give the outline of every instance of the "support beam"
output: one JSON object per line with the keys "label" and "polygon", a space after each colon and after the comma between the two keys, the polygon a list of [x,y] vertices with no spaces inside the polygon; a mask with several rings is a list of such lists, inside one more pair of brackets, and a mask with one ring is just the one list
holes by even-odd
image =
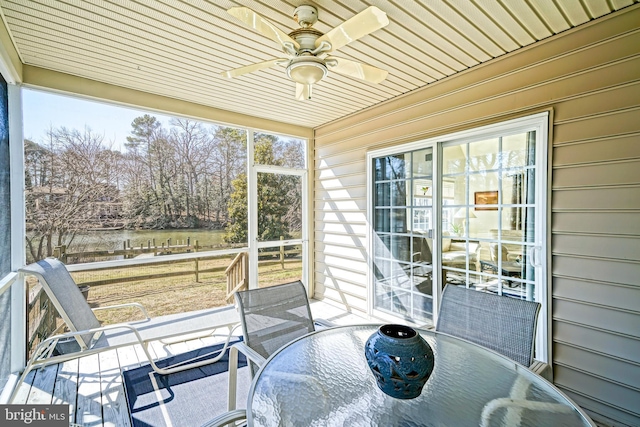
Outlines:
{"label": "support beam", "polygon": [[25,86],[53,91],[61,94],[74,95],[98,101],[106,101],[132,108],[139,108],[154,111],[172,116],[181,116],[229,126],[251,128],[257,131],[265,131],[276,134],[311,139],[313,135],[313,129],[269,120],[223,110],[160,95],[148,93],[42,68],[24,65],[23,70],[23,82]]}

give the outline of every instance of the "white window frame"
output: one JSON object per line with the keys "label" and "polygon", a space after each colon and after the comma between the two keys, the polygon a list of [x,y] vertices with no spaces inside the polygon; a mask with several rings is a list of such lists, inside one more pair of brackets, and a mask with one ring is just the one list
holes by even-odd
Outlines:
{"label": "white window frame", "polygon": [[0,403],[6,403],[17,379],[17,373],[24,367],[26,359],[26,318],[25,313],[26,297],[23,277],[15,272],[24,265],[25,255],[24,238],[25,234],[24,195],[24,164],[21,87],[7,81],[9,120],[10,182],[10,194],[11,208],[10,212],[11,230],[11,272],[0,279],[0,292],[5,292],[11,289],[11,336],[10,369],[12,373],[0,395]]}
{"label": "white window frame", "polygon": [[[12,270],[15,271],[25,265],[26,253],[24,238],[26,234],[25,215],[25,187],[22,108],[22,94],[20,86],[8,84],[9,124],[9,130],[11,165],[10,179],[11,183],[11,228],[12,232],[11,239]],[[12,286],[11,310],[12,332],[11,371],[15,372],[23,368],[26,360],[26,316],[25,312],[26,302],[26,296],[24,280],[21,274]]]}
{"label": "white window frame", "polygon": [[[373,227],[374,214],[373,203],[373,172],[372,167],[373,159],[381,157],[433,147],[433,180],[435,184],[433,190],[433,220],[437,227],[433,237],[433,271],[441,271],[439,252],[442,235],[441,225],[442,205],[440,200],[441,186],[441,147],[448,143],[462,143],[514,133],[520,131],[536,131],[536,173],[535,206],[536,223],[535,232],[535,241],[539,243],[532,249],[530,256],[535,272],[536,281],[542,285],[535,287],[535,300],[542,304],[538,320],[536,338],[536,359],[543,362],[551,361],[551,347],[549,343],[552,336],[551,327],[551,281],[549,276],[551,271],[549,209],[549,197],[550,193],[548,177],[549,111],[449,134],[367,152],[367,231],[368,253],[373,255],[373,238],[375,234]],[[367,277],[368,295],[368,314],[382,318],[390,318],[390,314],[374,309],[373,256],[369,256],[368,261]],[[433,293],[433,321],[436,325],[440,301],[441,287],[439,282]]]}

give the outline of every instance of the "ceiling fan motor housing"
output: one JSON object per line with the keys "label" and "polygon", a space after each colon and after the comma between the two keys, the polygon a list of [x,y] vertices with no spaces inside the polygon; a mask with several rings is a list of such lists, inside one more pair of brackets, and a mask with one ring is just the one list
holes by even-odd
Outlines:
{"label": "ceiling fan motor housing", "polygon": [[300,46],[297,52],[312,52],[316,50],[315,41],[324,34],[323,33],[313,28],[299,28],[289,33],[289,36],[295,40]]}

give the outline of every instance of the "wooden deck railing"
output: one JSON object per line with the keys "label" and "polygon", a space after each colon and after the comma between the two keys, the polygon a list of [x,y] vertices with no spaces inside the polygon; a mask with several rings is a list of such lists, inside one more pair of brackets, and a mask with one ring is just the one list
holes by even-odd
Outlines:
{"label": "wooden deck railing", "polygon": [[227,268],[225,272],[227,279],[227,294],[225,298],[228,303],[232,302],[234,293],[243,290],[248,289],[248,252],[239,252],[233,261]]}
{"label": "wooden deck railing", "polygon": [[33,349],[43,340],[47,338],[55,332],[59,327],[58,322],[59,316],[57,310],[54,309],[51,301],[41,286],[36,282],[35,286],[29,286],[27,292],[27,356],[30,357]]}

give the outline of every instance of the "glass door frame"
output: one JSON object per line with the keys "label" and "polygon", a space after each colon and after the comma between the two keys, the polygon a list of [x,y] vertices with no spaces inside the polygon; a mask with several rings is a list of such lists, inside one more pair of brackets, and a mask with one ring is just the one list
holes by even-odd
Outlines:
{"label": "glass door frame", "polygon": [[[443,145],[464,143],[518,132],[536,131],[536,150],[535,161],[536,169],[535,204],[535,245],[532,249],[529,257],[535,270],[536,284],[534,294],[535,300],[542,304],[538,319],[536,339],[536,359],[546,363],[550,358],[551,323],[549,318],[551,314],[551,301],[550,280],[551,264],[549,211],[550,205],[548,143],[549,111],[535,114],[446,135],[367,152],[367,218],[368,266],[367,273],[368,295],[368,313],[374,317],[394,319],[395,317],[374,307],[375,290],[374,285],[374,227],[374,196],[373,162],[375,158],[410,152],[433,147],[433,222],[434,226],[433,239],[433,270],[439,272],[442,268],[441,254],[442,230],[442,150]],[[433,306],[433,323],[436,324],[442,289],[440,274],[433,274],[432,286]]]}
{"label": "glass door frame", "polygon": [[[435,160],[439,154],[437,141],[431,141],[419,141],[385,149],[372,151],[367,153],[367,192],[369,199],[367,209],[367,231],[368,253],[367,283],[369,291],[367,301],[368,314],[375,317],[397,322],[398,317],[388,312],[375,308],[375,300],[374,247],[374,237],[378,235],[374,232],[375,210],[375,188],[373,160],[382,157],[411,153],[418,151],[426,151],[431,149],[432,161],[431,179],[432,183],[431,196],[432,202],[430,206],[431,212],[431,223],[435,229],[437,218],[437,201],[440,197],[441,191],[437,181],[438,166]],[[433,272],[440,270],[440,259],[436,256],[440,248],[440,244],[433,233],[431,237],[432,245],[432,260],[431,264],[432,288],[432,310],[435,317],[438,298],[433,291],[435,289],[437,280]],[[411,198],[411,204],[413,208],[415,201],[413,195],[414,189],[413,183],[411,192],[407,197]],[[404,321],[413,322],[411,318],[401,317]],[[412,301],[416,293],[411,291]],[[405,178],[413,181],[413,173],[411,178]]]}

